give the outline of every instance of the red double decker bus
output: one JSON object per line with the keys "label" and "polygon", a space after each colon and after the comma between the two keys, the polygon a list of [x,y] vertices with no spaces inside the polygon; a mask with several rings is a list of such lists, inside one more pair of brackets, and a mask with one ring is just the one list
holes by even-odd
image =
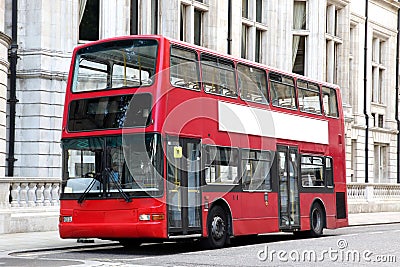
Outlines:
{"label": "red double decker bus", "polygon": [[286,231],[301,235],[320,236],[325,228],[335,228],[348,226],[346,198],[344,124],[339,87],[312,80],[303,76],[287,73],[256,63],[222,54],[200,47],[160,36],[128,36],[103,40],[82,45],[74,49],[67,88],[62,132],[63,168],[59,231],[61,238],[96,238],[117,240],[126,245],[137,245],[150,240],[162,241],[177,238],[203,239],[211,247],[222,247],[234,236],[250,235]]}

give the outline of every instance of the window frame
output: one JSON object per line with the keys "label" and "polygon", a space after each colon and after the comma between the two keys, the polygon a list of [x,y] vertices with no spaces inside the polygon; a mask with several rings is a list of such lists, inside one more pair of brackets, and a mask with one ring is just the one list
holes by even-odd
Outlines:
{"label": "window frame", "polygon": [[[212,145],[203,144],[202,147],[203,158],[203,162],[202,166],[204,167],[204,179],[205,185],[211,186],[214,185],[235,185],[235,186],[240,184],[240,160],[239,149],[235,147],[228,147]],[[229,167],[231,166],[236,167],[236,177],[232,177],[232,182],[224,182],[221,180],[221,182],[216,182],[216,180],[221,178],[221,175],[217,177],[217,171],[214,172],[215,177],[213,182],[212,179],[212,168],[216,168],[218,166],[224,166]],[[220,155],[220,150],[230,151],[228,155],[229,155],[229,160],[227,161],[227,165],[217,164],[214,162],[222,161]],[[209,158],[211,153],[208,149],[215,149],[215,154],[213,158]],[[207,178],[207,171],[210,172]]]}
{"label": "window frame", "polygon": [[[269,72],[268,73],[268,80],[269,98],[271,105],[275,107],[291,110],[298,110],[298,105],[299,107],[298,101],[298,97],[297,90],[294,78],[291,76],[283,74],[276,72],[271,71]],[[287,107],[283,106],[278,103],[278,104],[274,103],[274,101],[279,101],[279,99],[273,99],[272,94],[272,89],[276,90],[274,86],[273,87],[271,83],[277,83],[285,86],[289,86],[293,88],[294,96],[291,98],[286,98],[289,99],[294,99],[294,102],[295,106]],[[271,79],[271,75],[276,75],[282,77],[280,78],[284,78],[292,80],[293,84],[289,84],[281,81],[273,80]]]}
{"label": "window frame", "polygon": [[[226,58],[221,57],[206,53],[200,53],[200,64],[201,76],[203,91],[208,94],[218,95],[229,98],[237,99],[239,94],[238,93],[236,78],[236,67],[234,61]],[[205,66],[219,70],[224,70],[224,73],[232,73],[232,84],[234,88],[221,87],[222,89],[219,88],[221,84],[217,83],[211,83],[211,86],[219,86],[216,88],[217,92],[213,92],[210,90],[206,90],[206,85],[208,86],[209,82],[205,80],[205,73],[204,68]],[[224,89],[228,90],[232,95],[227,94],[228,92],[224,93],[220,92]],[[214,65],[207,63],[205,62],[214,62]],[[231,66],[231,69],[230,69],[225,66]],[[224,79],[228,78],[225,75]],[[219,77],[221,73],[218,73]],[[222,78],[217,78],[220,80]]]}
{"label": "window frame", "polygon": [[[339,113],[338,104],[338,100],[337,93],[336,89],[328,86],[322,85],[321,88],[322,103],[323,109],[323,113],[326,117],[335,118],[339,118],[340,114]],[[324,99],[325,95],[327,95],[331,98],[331,94],[327,94],[325,93],[327,92],[323,90],[326,89],[324,88],[329,89],[330,92],[334,92],[335,103],[334,107],[336,112],[336,115],[332,115],[330,107],[331,107],[330,103],[329,104],[329,113],[327,113],[327,106],[325,105],[325,101]],[[332,101],[328,101],[330,102]]]}
{"label": "window frame", "polygon": [[[240,99],[244,100],[243,101],[255,103],[268,105],[269,104],[268,91],[268,76],[265,70],[261,68],[256,67],[246,64],[239,62],[236,64],[237,82],[238,82],[237,86],[239,93]],[[257,72],[258,70],[260,74],[263,74],[263,76],[265,84],[261,84],[266,87],[264,88],[258,88],[261,92],[261,94],[256,98],[261,97],[265,97],[261,101],[257,101],[252,99],[244,98],[242,92],[243,94],[243,90],[241,84],[240,74],[244,72],[239,71],[239,67],[244,67],[252,69],[253,69]],[[250,82],[254,82],[251,78]],[[265,91],[262,90],[264,89]]]}
{"label": "window frame", "polygon": [[[299,106],[299,110],[302,112],[312,114],[322,115],[322,114],[321,91],[320,86],[318,83],[310,82],[306,80],[300,79],[296,79],[296,83],[298,98]],[[301,106],[300,99],[301,99],[300,95],[304,96],[302,92],[302,91],[311,92],[317,93],[318,95],[319,110],[311,111],[313,110],[305,110],[310,107]],[[307,87],[305,87],[299,86],[299,82],[304,83],[305,83]],[[316,89],[310,88],[310,84],[317,87],[319,89]],[[303,100],[303,103],[307,102]]]}
{"label": "window frame", "polygon": [[[196,50],[177,45],[173,44],[172,44],[170,48],[170,62],[169,60],[170,66],[169,65],[170,73],[170,82],[171,86],[190,90],[197,91],[201,91],[202,85],[200,75],[200,71],[201,69],[199,63],[200,63],[199,58],[199,56]],[[193,86],[192,88],[183,86],[176,85],[171,83],[171,70],[172,66],[171,63],[173,56],[173,52],[172,54],[173,49],[177,49],[183,51],[192,53],[195,55],[195,59],[193,60],[184,57],[174,56],[175,57],[183,60],[187,60],[189,62],[195,62],[197,73],[197,89]]]}
{"label": "window frame", "polygon": [[[299,163],[300,170],[299,174],[300,174],[299,182],[302,189],[307,191],[311,191],[326,190],[326,189],[331,190],[334,188],[334,169],[333,158],[329,156],[316,155],[306,154],[301,154],[300,157],[300,165]],[[318,167],[322,171],[320,179],[323,185],[313,185],[315,184],[307,185],[304,184],[303,174],[304,166],[311,166]],[[311,158],[313,162],[309,163],[303,163],[303,158]],[[319,164],[314,162],[314,158],[319,160],[322,162]]]}
{"label": "window frame", "polygon": [[[241,149],[240,162],[241,171],[240,176],[240,180],[242,191],[247,192],[271,192],[273,187],[272,182],[273,177],[272,172],[274,164],[274,151],[265,150],[245,149]],[[268,188],[264,189],[250,189],[250,184],[252,183],[253,179],[255,176],[256,172],[253,172],[250,177],[249,188],[245,188],[244,180],[245,176],[245,172],[247,171],[247,165],[250,161],[257,162],[256,170],[261,162],[263,163],[268,162],[269,164],[269,168],[267,171],[266,176],[262,181],[264,182],[259,185],[264,185]],[[267,159],[262,158],[263,153],[267,154]],[[251,153],[255,153],[254,157],[251,156]],[[269,183],[266,182],[268,178]],[[258,179],[254,179],[255,180],[260,180]]]}

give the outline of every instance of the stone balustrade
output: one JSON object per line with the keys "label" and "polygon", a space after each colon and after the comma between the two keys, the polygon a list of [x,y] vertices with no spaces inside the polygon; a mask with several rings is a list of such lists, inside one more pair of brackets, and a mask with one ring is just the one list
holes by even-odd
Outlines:
{"label": "stone balustrade", "polygon": [[32,177],[6,177],[4,178],[0,178],[0,208],[15,208],[34,207],[59,206],[59,197],[61,178],[52,178],[46,177],[42,178]]}
{"label": "stone balustrade", "polygon": [[363,183],[348,183],[347,185],[348,207],[349,213],[372,212],[380,212],[387,211],[389,212],[400,211],[400,184],[377,184],[371,183],[367,184]]}
{"label": "stone balustrade", "polygon": [[[13,209],[26,207],[31,208],[38,207],[55,206],[59,206],[59,196],[61,180],[60,178],[53,178],[45,177],[41,178],[33,177],[2,177],[0,180],[0,209],[9,208]],[[400,207],[400,184],[379,184],[351,183],[347,183],[347,189],[348,201],[349,205],[355,205],[379,203],[395,203]],[[352,212],[353,208],[348,210]]]}
{"label": "stone balustrade", "polygon": [[396,200],[400,200],[400,184],[379,184],[351,183],[347,183],[347,193],[349,201],[375,201]]}

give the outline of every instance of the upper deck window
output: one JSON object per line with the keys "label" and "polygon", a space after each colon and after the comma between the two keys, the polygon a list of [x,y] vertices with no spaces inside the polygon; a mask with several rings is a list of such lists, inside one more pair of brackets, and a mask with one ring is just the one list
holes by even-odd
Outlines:
{"label": "upper deck window", "polygon": [[240,64],[238,64],[237,67],[238,75],[238,79],[240,91],[241,98],[244,100],[261,103],[267,103],[267,89],[266,80],[267,80],[265,71],[260,69]]}
{"label": "upper deck window", "polygon": [[233,62],[228,60],[208,55],[203,54],[201,57],[202,78],[205,92],[210,93],[222,95],[232,97],[237,97],[236,86],[235,71]]}
{"label": "upper deck window", "polygon": [[297,109],[296,96],[293,78],[285,76],[275,73],[269,73],[270,84],[270,88],[271,100],[273,106],[277,106],[287,108],[293,109]]}
{"label": "upper deck window", "polygon": [[323,86],[322,89],[323,99],[324,111],[325,115],[332,117],[338,117],[339,115],[338,110],[338,106],[336,93],[335,89]]}
{"label": "upper deck window", "polygon": [[126,87],[133,87],[148,86],[153,83],[156,65],[157,53],[158,44],[156,40],[151,40],[135,39],[133,40],[124,40],[104,43],[86,47],[79,50],[76,55],[72,88],[72,92],[81,92],[119,88]]}
{"label": "upper deck window", "polygon": [[318,85],[313,83],[301,80],[297,80],[297,84],[299,97],[299,102],[300,110],[306,112],[312,113],[321,114],[321,113],[320,90]]}
{"label": "upper deck window", "polygon": [[170,68],[170,81],[173,86],[181,87],[189,89],[200,90],[200,84],[197,55],[195,51],[188,50],[177,47],[172,47],[171,51]]}

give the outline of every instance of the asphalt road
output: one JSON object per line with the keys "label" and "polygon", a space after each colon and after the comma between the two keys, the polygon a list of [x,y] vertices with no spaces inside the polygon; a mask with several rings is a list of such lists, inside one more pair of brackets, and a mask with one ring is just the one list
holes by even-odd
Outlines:
{"label": "asphalt road", "polygon": [[117,243],[79,247],[79,243],[75,248],[15,252],[9,255],[0,255],[0,266],[94,266],[98,267],[115,266],[317,266],[400,266],[400,224],[386,224],[383,225],[357,226],[325,231],[324,237],[302,239],[296,238],[291,234],[270,234],[256,237],[235,239],[230,246],[222,249],[214,250],[203,249],[197,242],[191,242],[152,244],[145,244],[135,249],[128,249],[121,246]]}

